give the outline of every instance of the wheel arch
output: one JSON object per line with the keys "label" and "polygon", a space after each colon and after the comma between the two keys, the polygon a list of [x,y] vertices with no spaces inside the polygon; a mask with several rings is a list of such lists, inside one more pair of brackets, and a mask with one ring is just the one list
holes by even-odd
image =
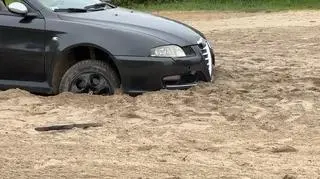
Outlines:
{"label": "wheel arch", "polygon": [[106,49],[102,47],[95,44],[87,43],[77,43],[79,44],[74,44],[67,47],[60,51],[59,55],[58,56],[52,65],[51,74],[51,82],[54,94],[57,94],[61,80],[62,77],[68,69],[76,63],[80,61],[86,60],[90,59],[103,61],[109,64],[115,71],[121,83],[121,77],[119,69],[116,63],[116,60],[114,56]]}

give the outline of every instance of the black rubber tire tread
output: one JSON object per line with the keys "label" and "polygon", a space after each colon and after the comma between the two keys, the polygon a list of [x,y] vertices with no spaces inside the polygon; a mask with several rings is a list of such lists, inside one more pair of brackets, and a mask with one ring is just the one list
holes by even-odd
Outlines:
{"label": "black rubber tire tread", "polygon": [[108,64],[102,61],[94,60],[85,60],[77,63],[72,66],[66,71],[61,80],[59,87],[59,93],[66,92],[70,91],[69,90],[69,86],[75,77],[81,73],[88,71],[89,72],[96,72],[102,74],[110,84],[111,88],[111,93],[110,95],[114,94],[116,90],[120,87],[120,81],[117,74],[113,68]]}

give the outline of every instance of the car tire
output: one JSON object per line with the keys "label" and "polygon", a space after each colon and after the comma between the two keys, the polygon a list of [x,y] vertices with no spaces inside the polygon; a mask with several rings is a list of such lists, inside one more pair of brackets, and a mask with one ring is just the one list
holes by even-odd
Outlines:
{"label": "car tire", "polygon": [[117,74],[113,68],[108,64],[102,61],[94,60],[85,60],[77,63],[72,66],[66,71],[61,80],[59,88],[59,93],[65,92],[80,93],[86,93],[102,95],[113,95],[120,86],[120,81]]}

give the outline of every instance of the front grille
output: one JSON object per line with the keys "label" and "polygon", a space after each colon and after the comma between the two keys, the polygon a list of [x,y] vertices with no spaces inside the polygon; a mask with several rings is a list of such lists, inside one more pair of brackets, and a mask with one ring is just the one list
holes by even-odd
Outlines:
{"label": "front grille", "polygon": [[201,50],[201,52],[204,58],[207,62],[208,70],[211,77],[213,69],[213,64],[212,60],[213,61],[211,53],[209,44],[206,40],[201,38],[198,42],[198,45]]}

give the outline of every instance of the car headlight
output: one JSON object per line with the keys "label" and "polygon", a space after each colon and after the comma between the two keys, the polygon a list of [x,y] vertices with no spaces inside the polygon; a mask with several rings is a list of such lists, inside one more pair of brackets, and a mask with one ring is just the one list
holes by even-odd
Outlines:
{"label": "car headlight", "polygon": [[162,46],[151,49],[151,56],[158,57],[185,57],[186,55],[183,49],[180,47],[176,45],[168,45],[166,46]]}

